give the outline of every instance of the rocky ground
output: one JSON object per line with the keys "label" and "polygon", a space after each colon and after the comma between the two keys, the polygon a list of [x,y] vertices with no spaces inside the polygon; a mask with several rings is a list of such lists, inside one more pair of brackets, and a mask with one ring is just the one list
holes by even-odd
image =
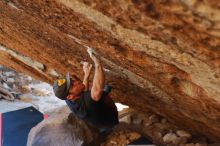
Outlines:
{"label": "rocky ground", "polygon": [[[122,146],[128,144],[142,136],[148,137],[150,139],[157,145],[176,146],[207,146],[208,142],[206,138],[200,135],[191,132],[190,129],[180,129],[172,124],[171,122],[161,116],[155,114],[150,111],[143,113],[133,110],[129,108],[125,108],[119,112],[120,124],[116,126],[113,130],[105,139],[101,146]],[[0,71],[3,80],[7,82],[8,86],[10,87],[20,95],[13,101],[8,101],[4,99],[0,99],[0,112],[4,112],[11,111],[19,109],[30,106],[33,106],[40,111],[44,113],[50,114],[56,109],[66,104],[55,97],[52,91],[52,87],[50,85],[40,81],[38,81],[28,76],[0,66]]]}
{"label": "rocky ground", "polygon": [[65,102],[60,100],[55,97],[52,91],[52,87],[48,84],[34,79],[29,76],[25,75],[21,73],[18,73],[12,70],[2,67],[0,67],[0,72],[2,76],[2,78],[12,90],[19,94],[18,98],[12,101],[9,101],[4,99],[0,99],[0,112],[4,112],[11,111],[19,109],[30,106],[34,107],[43,113],[49,114],[54,110],[66,104],[65,103]]}

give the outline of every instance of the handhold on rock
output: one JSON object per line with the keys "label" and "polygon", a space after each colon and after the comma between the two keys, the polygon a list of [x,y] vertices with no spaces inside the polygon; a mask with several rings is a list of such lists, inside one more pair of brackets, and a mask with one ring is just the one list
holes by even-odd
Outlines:
{"label": "handhold on rock", "polygon": [[86,48],[88,48],[87,51],[90,57],[91,57],[93,53],[93,49],[89,47]]}

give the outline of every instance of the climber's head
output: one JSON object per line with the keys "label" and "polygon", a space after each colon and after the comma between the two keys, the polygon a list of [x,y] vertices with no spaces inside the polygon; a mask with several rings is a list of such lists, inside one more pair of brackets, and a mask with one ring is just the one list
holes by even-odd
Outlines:
{"label": "climber's head", "polygon": [[67,72],[66,77],[61,78],[55,81],[53,87],[54,92],[56,97],[57,97],[62,100],[73,100],[78,98],[83,91],[85,87],[80,80],[76,77],[73,78],[75,79],[71,79],[69,73],[68,74]]}

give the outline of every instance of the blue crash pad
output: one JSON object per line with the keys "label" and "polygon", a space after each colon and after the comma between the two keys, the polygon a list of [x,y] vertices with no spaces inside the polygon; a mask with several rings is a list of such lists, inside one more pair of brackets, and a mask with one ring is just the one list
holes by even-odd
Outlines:
{"label": "blue crash pad", "polygon": [[0,114],[1,114],[0,119],[0,146],[26,146],[28,135],[29,131],[30,133],[31,128],[35,126],[44,119],[44,115],[32,107],[28,107],[23,109]]}

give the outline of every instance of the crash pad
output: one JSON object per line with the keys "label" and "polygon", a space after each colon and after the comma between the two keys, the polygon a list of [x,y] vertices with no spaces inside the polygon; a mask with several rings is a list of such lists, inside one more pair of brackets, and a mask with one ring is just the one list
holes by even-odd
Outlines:
{"label": "crash pad", "polygon": [[26,108],[14,111],[4,113],[0,113],[0,146],[26,146],[28,134],[30,130],[45,118],[48,116],[44,115],[33,107],[29,107],[27,108]]}

